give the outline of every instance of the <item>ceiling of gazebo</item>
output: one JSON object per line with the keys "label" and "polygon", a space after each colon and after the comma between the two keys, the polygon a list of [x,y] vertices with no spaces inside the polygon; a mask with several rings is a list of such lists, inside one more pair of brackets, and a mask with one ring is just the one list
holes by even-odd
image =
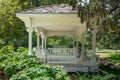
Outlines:
{"label": "ceiling of gazebo", "polygon": [[[36,9],[36,8],[31,10],[23,11],[16,13],[17,17],[21,19],[25,24],[27,28],[36,28],[40,30],[41,28],[42,30],[43,31],[44,31],[47,36],[60,35],[74,36],[77,35],[81,34],[86,31],[86,23],[82,24],[80,23],[80,19],[77,15],[77,12],[76,11],[72,11],[72,8],[71,7],[67,5],[68,6],[65,6],[61,5],[63,6],[58,5],[58,8],[56,5],[55,7],[53,6],[48,7],[48,5],[46,9],[46,7],[41,7],[37,8],[37,12]],[[60,8],[60,12],[59,10]]]}

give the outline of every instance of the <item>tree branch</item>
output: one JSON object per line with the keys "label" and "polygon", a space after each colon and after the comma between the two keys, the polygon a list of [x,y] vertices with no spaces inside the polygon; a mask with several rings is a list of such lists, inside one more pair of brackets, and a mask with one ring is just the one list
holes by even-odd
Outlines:
{"label": "tree branch", "polygon": [[120,3],[120,0],[119,0],[114,7],[110,10],[110,14],[117,9]]}

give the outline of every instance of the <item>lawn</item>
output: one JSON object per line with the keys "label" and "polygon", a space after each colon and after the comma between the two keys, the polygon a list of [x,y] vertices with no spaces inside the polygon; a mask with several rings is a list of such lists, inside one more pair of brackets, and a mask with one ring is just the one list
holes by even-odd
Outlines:
{"label": "lawn", "polygon": [[[98,55],[99,53],[100,57],[108,57],[112,54],[116,54],[115,51],[116,50],[107,49],[103,49],[101,50],[96,50],[96,54]],[[120,54],[120,50],[116,51],[119,53],[117,54]]]}

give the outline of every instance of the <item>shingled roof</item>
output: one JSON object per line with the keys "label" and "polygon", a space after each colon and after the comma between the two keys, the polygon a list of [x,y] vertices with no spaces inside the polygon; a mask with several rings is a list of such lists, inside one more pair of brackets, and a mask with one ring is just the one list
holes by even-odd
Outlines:
{"label": "shingled roof", "polygon": [[73,14],[71,13],[77,13],[77,10],[73,10],[72,6],[70,6],[67,4],[62,4],[58,5],[54,5],[44,6],[38,7],[24,11],[17,12],[17,13],[22,14],[71,14],[69,13]]}

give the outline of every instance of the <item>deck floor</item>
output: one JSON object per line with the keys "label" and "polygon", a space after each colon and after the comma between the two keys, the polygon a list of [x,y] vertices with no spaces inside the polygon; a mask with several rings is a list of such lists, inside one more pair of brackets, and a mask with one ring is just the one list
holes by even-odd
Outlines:
{"label": "deck floor", "polygon": [[66,64],[62,63],[64,64],[57,63],[53,64],[52,63],[49,65],[54,65],[67,66],[72,66],[70,67],[75,66],[84,66],[82,67],[86,66],[90,67],[88,66],[99,66],[96,64],[97,65],[92,65],[90,62],[90,60],[81,61],[80,59],[77,59],[76,64],[68,64],[64,63]]}

